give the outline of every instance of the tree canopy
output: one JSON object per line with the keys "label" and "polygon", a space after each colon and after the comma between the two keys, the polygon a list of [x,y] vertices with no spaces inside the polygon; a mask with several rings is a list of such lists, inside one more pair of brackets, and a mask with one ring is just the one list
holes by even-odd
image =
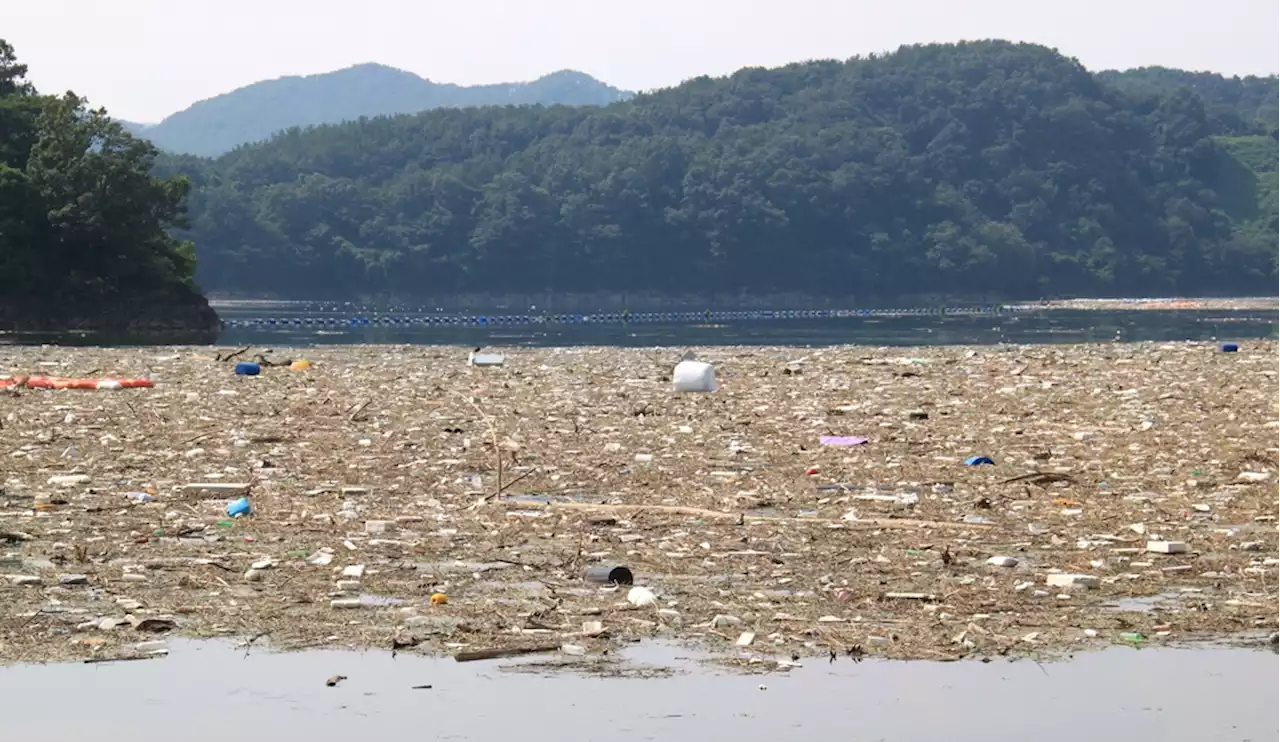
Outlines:
{"label": "tree canopy", "polygon": [[46,326],[69,319],[97,315],[110,310],[154,300],[157,313],[183,306],[202,324],[216,319],[193,286],[195,255],[192,245],[172,237],[170,230],[181,225],[189,184],[184,178],[154,179],[150,173],[156,151],[149,143],[133,138],[101,110],[89,110],[84,100],[69,92],[61,97],[40,96],[26,80],[26,67],[18,62],[12,46],[0,39],[0,324],[13,327]]}
{"label": "tree canopy", "polygon": [[1108,70],[1098,73],[1099,79],[1134,96],[1157,98],[1168,95],[1179,88],[1190,88],[1203,100],[1207,116],[1217,133],[1236,136],[1245,135],[1264,135],[1275,131],[1280,113],[1280,88],[1276,76],[1227,77],[1209,72],[1192,72],[1155,66],[1121,71]]}
{"label": "tree canopy", "polygon": [[1201,96],[1188,85],[1140,96],[1112,86],[1054,50],[1030,44],[985,42],[907,46],[891,54],[742,71],[720,80],[704,77],[603,108],[493,107],[440,110],[286,132],[213,160],[163,156],[158,168],[193,179],[191,232],[200,254],[200,281],[208,290],[326,298],[387,294],[586,291],[737,292],[801,291],[815,295],[883,297],[927,293],[1016,297],[1274,291],[1278,237],[1273,223],[1244,229],[1228,212],[1221,189],[1223,177],[1257,197],[1224,162],[1235,162]]}

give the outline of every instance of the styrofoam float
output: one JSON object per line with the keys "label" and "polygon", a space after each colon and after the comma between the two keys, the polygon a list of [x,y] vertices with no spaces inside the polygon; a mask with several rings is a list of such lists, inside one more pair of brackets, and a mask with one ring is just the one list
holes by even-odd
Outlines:
{"label": "styrofoam float", "polygon": [[478,348],[469,355],[468,363],[472,366],[487,367],[499,367],[504,365],[505,359],[504,354],[498,353],[480,353]]}
{"label": "styrofoam float", "polygon": [[715,392],[717,388],[714,365],[694,360],[684,360],[677,364],[673,372],[673,390],[678,393],[696,393]]}

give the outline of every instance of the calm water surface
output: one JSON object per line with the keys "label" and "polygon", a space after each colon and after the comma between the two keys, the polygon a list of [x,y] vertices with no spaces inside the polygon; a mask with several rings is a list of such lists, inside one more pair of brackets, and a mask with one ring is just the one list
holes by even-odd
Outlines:
{"label": "calm water surface", "polygon": [[[1275,311],[1128,310],[1124,311],[1061,310],[965,316],[852,317],[821,319],[716,320],[710,322],[563,324],[416,324],[427,315],[396,314],[396,324],[379,324],[377,313],[361,313],[372,323],[350,326],[341,312],[306,309],[308,305],[237,305],[217,307],[220,314],[229,325],[219,339],[219,344],[257,346],[370,343],[463,345],[468,346],[555,346],[610,345],[619,346],[820,345],[859,344],[888,346],[1016,343],[1072,343],[1106,341],[1224,341],[1277,338],[1277,315]],[[263,326],[267,318],[323,322],[327,324]]]}
{"label": "calm water surface", "polygon": [[[1117,649],[1082,654],[1065,662],[976,662],[811,661],[787,674],[744,676],[720,671],[688,659],[690,653],[652,644],[628,652],[636,662],[677,671],[668,677],[618,678],[508,671],[500,661],[466,664],[384,652],[317,651],[295,654],[245,653],[226,644],[180,641],[164,659],[101,665],[67,664],[0,668],[5,740],[98,740],[102,742],[218,742],[267,739],[345,742],[352,740],[470,740],[492,742],[617,742],[621,740],[771,742],[794,739],[869,742],[1079,742],[1083,740],[1158,740],[1162,742],[1260,742],[1277,739],[1278,661],[1272,651],[1239,649]],[[335,688],[325,687],[324,680],[335,673],[349,677]]]}

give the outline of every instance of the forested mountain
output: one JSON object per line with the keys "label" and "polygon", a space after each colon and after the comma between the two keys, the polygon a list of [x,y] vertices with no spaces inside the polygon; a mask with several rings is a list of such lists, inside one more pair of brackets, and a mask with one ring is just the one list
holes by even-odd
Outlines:
{"label": "forested mountain", "polygon": [[154,127],[154,124],[146,124],[120,120],[119,122],[125,131],[136,137],[146,138],[146,131]]}
{"label": "forested mountain", "polygon": [[580,72],[566,70],[547,75],[531,82],[468,86],[432,82],[406,71],[378,64],[363,64],[327,73],[305,76],[293,76],[258,82],[197,103],[152,126],[124,123],[136,135],[146,137],[161,149],[169,152],[216,156],[243,144],[261,141],[284,129],[353,121],[363,117],[416,113],[434,108],[490,105],[605,105],[631,96]]}
{"label": "forested mountain", "polygon": [[181,178],[157,180],[150,173],[155,148],[132,137],[100,110],[88,110],[84,101],[69,92],[61,97],[40,96],[25,79],[26,67],[18,62],[11,46],[0,39],[0,330],[61,330],[74,329],[196,331],[195,337],[212,337],[218,319],[192,284],[195,256],[191,245],[174,239],[167,230],[180,224],[189,184]]}
{"label": "forested mountain", "polygon": [[1163,97],[1174,93],[1178,88],[1187,87],[1195,91],[1205,103],[1206,115],[1218,133],[1234,135],[1268,134],[1276,130],[1280,111],[1280,83],[1276,76],[1227,77],[1209,72],[1192,72],[1161,67],[1146,67],[1122,71],[1104,71],[1097,74],[1101,80],[1135,96]]}
{"label": "forested mountain", "polygon": [[[986,42],[909,46],[888,55],[742,71],[723,79],[701,78],[605,108],[465,108],[375,119],[280,134],[267,143],[238,149],[215,160],[162,157],[161,173],[188,173],[195,184],[191,205],[201,284],[208,290],[301,297],[480,292],[604,291],[805,291],[816,295],[874,297],[929,293],[1035,297],[1047,294],[1271,293],[1276,287],[1276,225],[1251,222],[1239,205],[1260,198],[1257,179],[1221,144],[1202,98],[1185,86],[1161,96],[1132,95],[1104,83],[1073,60],[1037,45]],[[1274,164],[1276,141],[1267,136],[1247,146],[1265,146]],[[1238,223],[1219,189],[1230,189]]]}

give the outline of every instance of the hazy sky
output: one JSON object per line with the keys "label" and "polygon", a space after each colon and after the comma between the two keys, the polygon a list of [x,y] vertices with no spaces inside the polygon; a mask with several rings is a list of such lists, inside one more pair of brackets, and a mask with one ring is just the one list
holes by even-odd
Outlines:
{"label": "hazy sky", "polygon": [[466,84],[526,80],[559,69],[578,69],[627,90],[664,87],[701,74],[724,74],[744,66],[780,64],[812,58],[838,58],[889,50],[908,43],[1001,37],[1050,45],[1095,69],[1161,65],[1236,74],[1275,74],[1280,66],[1280,4],[1275,0],[673,0],[645,0],[625,3],[603,0],[45,0],[0,0],[0,33],[31,68],[30,79],[45,93],[72,89],[121,118],[152,123],[197,101],[261,79],[326,71],[373,60],[439,81]]}

